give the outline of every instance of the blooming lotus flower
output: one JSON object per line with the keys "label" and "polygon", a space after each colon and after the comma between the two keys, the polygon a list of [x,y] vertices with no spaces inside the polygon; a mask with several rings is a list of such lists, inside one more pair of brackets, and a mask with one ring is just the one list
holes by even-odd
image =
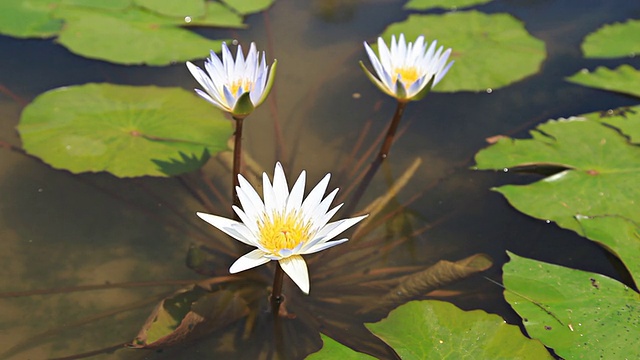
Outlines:
{"label": "blooming lotus flower", "polygon": [[436,41],[432,42],[428,49],[423,36],[419,36],[414,43],[406,43],[404,34],[400,34],[398,42],[392,34],[390,49],[381,37],[378,38],[378,46],[379,58],[365,41],[364,45],[370,60],[377,75],[377,79],[360,61],[361,66],[371,81],[380,89],[387,94],[396,98],[400,101],[418,100],[424,97],[444,76],[453,64],[453,61],[446,63],[451,53],[451,48],[444,51],[442,46],[436,50]]}
{"label": "blooming lotus flower", "polygon": [[235,187],[243,209],[232,206],[241,222],[214,215],[203,213],[196,213],[200,218],[239,241],[257,248],[236,260],[229,269],[232,274],[259,266],[273,260],[277,260],[284,271],[304,293],[309,294],[309,277],[306,264],[301,255],[315,253],[346,242],[347,238],[329,241],[367,216],[367,215],[327,223],[343,204],[328,210],[337,193],[337,188],[323,199],[330,177],[329,173],[315,186],[303,201],[306,176],[305,170],[301,173],[290,191],[281,163],[276,163],[272,185],[267,175],[263,172],[263,200],[244,177],[238,175],[240,185]]}
{"label": "blooming lotus flower", "polygon": [[228,112],[237,117],[245,117],[266,99],[273,83],[277,62],[275,60],[270,71],[266,63],[264,51],[261,60],[254,43],[250,44],[250,49],[245,60],[240,44],[238,47],[235,62],[227,44],[222,43],[222,60],[211,50],[210,58],[206,59],[205,64],[206,72],[190,62],[186,63],[188,69],[204,90],[194,89],[200,96],[222,110]]}

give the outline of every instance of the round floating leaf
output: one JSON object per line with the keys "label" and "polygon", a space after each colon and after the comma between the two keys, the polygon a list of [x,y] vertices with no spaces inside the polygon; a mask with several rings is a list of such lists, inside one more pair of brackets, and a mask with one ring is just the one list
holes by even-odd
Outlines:
{"label": "round floating leaf", "polygon": [[[179,62],[199,58],[209,49],[218,50],[221,46],[221,41],[208,39],[188,30],[173,26],[164,26],[173,20],[157,18],[157,22],[147,22],[152,15],[133,10],[125,14],[76,10],[61,12],[57,14],[65,18],[65,26],[60,33],[58,41],[73,52],[86,57],[124,64],[166,65],[175,62]],[[146,21],[135,21],[139,18]]]}
{"label": "round floating leaf", "polygon": [[429,41],[436,40],[446,48],[452,48],[451,60],[457,61],[440,83],[434,87],[434,91],[458,91],[462,90],[483,91],[489,88],[496,89],[510,84],[538,72],[542,63],[546,56],[545,46],[543,42],[531,36],[525,29],[522,22],[507,14],[485,14],[475,11],[446,13],[442,15],[410,15],[406,21],[392,24],[383,32],[383,36],[388,42],[392,34],[404,33],[408,41],[413,41],[421,34]]}
{"label": "round floating leaf", "polygon": [[56,89],[40,95],[23,111],[18,128],[26,151],[56,168],[69,170],[73,173],[107,171],[119,177],[154,176],[168,176],[195,170],[207,160],[208,155],[226,149],[226,142],[232,132],[231,122],[224,118],[224,114],[189,92],[179,88],[138,87],[107,84],[88,84]]}
{"label": "round floating leaf", "polygon": [[577,220],[581,225],[584,235],[590,239],[597,242],[602,245],[619,258],[628,269],[636,284],[640,284],[640,227],[625,218],[612,216],[596,217],[591,218],[580,216]]}
{"label": "round floating leaf", "polygon": [[221,3],[211,1],[206,3],[205,8],[205,15],[201,17],[192,17],[189,22],[182,24],[185,26],[214,26],[219,27],[242,28],[247,27],[243,22],[243,17]]}
{"label": "round floating leaf", "polygon": [[187,16],[198,17],[205,15],[205,5],[204,0],[182,0],[178,1],[172,0],[134,0],[136,4],[143,7],[163,15],[177,17],[183,17]]}
{"label": "round floating leaf", "polygon": [[239,13],[243,15],[247,15],[253,13],[259,12],[267,9],[273,4],[274,0],[254,0],[250,1],[244,0],[223,0],[221,1],[234,9]]}
{"label": "round floating leaf", "polygon": [[632,144],[621,132],[592,119],[607,116],[601,120],[610,124],[613,118],[623,118],[629,128],[640,128],[640,106],[610,117],[607,113],[588,114],[586,118],[574,118],[548,122],[539,126],[531,132],[533,140],[518,140],[503,138],[493,145],[479,152],[476,156],[477,168],[502,170],[506,168],[535,166],[560,168],[564,170],[533,184],[519,186],[507,185],[496,190],[503,194],[516,209],[536,218],[552,220],[562,227],[581,233],[580,227],[575,219],[576,215],[591,216],[618,215],[640,223],[640,213],[638,207],[640,197],[640,147]]}
{"label": "round floating leaf", "polygon": [[504,267],[505,298],[513,308],[522,318],[528,334],[551,348],[561,357],[567,359],[640,359],[640,349],[637,345],[640,340],[640,295],[625,285],[603,275],[571,269],[524,258],[509,253],[511,260]]}
{"label": "round floating leaf", "polygon": [[517,326],[508,324],[500,317],[480,310],[464,311],[447,302],[431,301],[413,301],[405,304],[390,312],[388,317],[376,323],[366,325],[372,332],[393,347],[403,360],[421,359],[553,359],[545,348],[540,342],[526,338]]}
{"label": "round floating leaf", "polygon": [[355,351],[323,334],[320,335],[324,344],[322,348],[317,352],[311,354],[304,359],[308,360],[336,359],[347,360],[371,360],[376,359],[369,355]]}
{"label": "round floating leaf", "polygon": [[79,6],[84,7],[100,9],[105,10],[124,10],[132,4],[132,0],[110,0],[106,1],[86,0],[62,0],[58,2],[63,5]]}
{"label": "round floating leaf", "polygon": [[0,3],[0,34],[21,38],[29,38],[33,37],[40,38],[45,38],[53,36],[61,30],[63,24],[61,20],[51,18],[51,12],[58,1],[54,0],[2,0]]}
{"label": "round floating leaf", "polygon": [[568,81],[590,87],[617,92],[634,96],[640,97],[640,71],[628,65],[623,65],[614,70],[603,67],[598,67],[595,72],[590,72],[585,69],[567,78]]}
{"label": "round floating leaf", "polygon": [[406,9],[425,10],[434,8],[457,9],[488,3],[493,0],[410,0],[405,4],[404,8]]}
{"label": "round floating leaf", "polygon": [[640,20],[629,20],[624,23],[618,23],[605,25],[595,32],[588,35],[583,42],[581,47],[585,57],[590,58],[603,58],[632,57],[640,53]]}

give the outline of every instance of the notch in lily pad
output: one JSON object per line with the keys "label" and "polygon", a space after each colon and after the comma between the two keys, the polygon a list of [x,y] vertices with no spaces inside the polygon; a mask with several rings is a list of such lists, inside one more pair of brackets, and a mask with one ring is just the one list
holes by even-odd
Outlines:
{"label": "notch in lily pad", "polygon": [[180,88],[163,88],[152,86],[125,86],[109,84],[87,84],[55,89],[38,96],[23,112],[18,127],[26,153],[39,158],[53,167],[76,173],[105,171],[119,177],[160,176],[171,176],[196,170],[204,164],[209,156],[227,149],[226,143],[233,130],[230,122],[221,111],[213,109],[190,92]]}

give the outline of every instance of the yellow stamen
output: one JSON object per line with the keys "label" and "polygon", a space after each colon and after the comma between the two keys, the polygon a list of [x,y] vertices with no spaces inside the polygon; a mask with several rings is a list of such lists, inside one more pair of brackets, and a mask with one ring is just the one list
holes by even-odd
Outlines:
{"label": "yellow stamen", "polygon": [[250,92],[252,89],[254,85],[249,79],[243,78],[244,79],[239,79],[235,81],[230,84],[229,89],[233,95],[236,95],[241,86],[243,90],[243,94],[245,92]]}
{"label": "yellow stamen", "polygon": [[310,236],[309,231],[310,224],[302,221],[301,217],[297,213],[285,214],[281,214],[275,213],[271,221],[266,215],[264,217],[265,221],[258,225],[260,236],[260,243],[273,254],[277,254],[280,250],[287,249],[292,249],[301,243],[308,241]]}
{"label": "yellow stamen", "polygon": [[419,74],[416,67],[404,67],[400,68],[395,68],[393,72],[394,74],[393,82],[396,82],[399,77],[400,81],[407,87],[414,83],[419,78]]}

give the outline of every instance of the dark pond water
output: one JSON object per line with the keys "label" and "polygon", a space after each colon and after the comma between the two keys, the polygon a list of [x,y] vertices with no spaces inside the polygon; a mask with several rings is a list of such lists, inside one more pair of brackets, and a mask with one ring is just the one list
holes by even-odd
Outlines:
{"label": "dark pond water", "polygon": [[[507,260],[505,249],[527,257],[620,277],[603,250],[567,231],[518,213],[498,194],[489,190],[494,185],[532,182],[537,176],[471,171],[473,154],[486,145],[484,139],[500,133],[525,138],[527,130],[546,120],[637,103],[625,96],[583,88],[562,80],[583,68],[628,63],[640,67],[640,60],[584,60],[578,47],[584,36],[606,23],[640,17],[640,2],[624,0],[543,0],[495,1],[478,8],[485,13],[508,12],[524,22],[529,32],[546,43],[548,55],[540,73],[503,89],[477,93],[432,93],[426,100],[408,105],[403,124],[408,128],[394,146],[389,159],[363,199],[364,203],[386,190],[385,176],[398,177],[417,156],[423,160],[420,169],[399,196],[400,203],[410,200],[417,192],[423,194],[409,205],[415,229],[431,223],[433,227],[412,239],[408,245],[376,262],[379,266],[430,265],[441,259],[458,260],[476,253],[487,253],[496,264],[483,275],[501,281],[501,265]],[[203,209],[175,179],[151,179],[120,180],[105,174],[71,175],[4,147],[0,151],[0,231],[1,291],[8,292],[96,284],[202,278],[185,266],[185,255],[190,243],[213,241],[217,233],[193,215]],[[285,161],[291,178],[306,168],[311,183],[340,167],[366,123],[371,120],[368,143],[384,130],[395,104],[373,87],[363,75],[356,62],[366,59],[361,41],[373,41],[388,24],[405,19],[409,12],[402,10],[403,1],[387,0],[300,1],[278,0],[267,13],[249,16],[247,31],[202,30],[207,36],[236,38],[243,44],[254,41],[280,62],[275,91],[270,95],[273,101],[262,106],[246,122],[244,142],[246,149],[261,167],[271,175],[275,160]],[[17,347],[10,359],[38,359],[62,357],[116,345],[133,339],[158,298],[180,287],[173,284],[0,299],[0,348]],[[20,146],[16,128],[22,107],[40,93],[61,86],[94,82],[143,85],[178,86],[190,89],[197,86],[182,63],[167,67],[124,67],[81,58],[48,40],[20,40],[0,36],[0,141]],[[243,329],[243,323],[189,346],[162,351],[126,350],[94,356],[105,359],[207,359],[215,356],[265,358],[261,350],[272,329],[258,318],[255,333],[246,335],[246,344],[232,341]],[[465,309],[480,309],[499,314],[514,323],[519,320],[502,298],[502,290],[479,275],[453,285],[439,295]],[[318,347],[316,335],[293,324],[285,334],[300,345],[299,355]],[[275,117],[283,127],[285,159],[276,159],[273,123]],[[298,308],[313,302],[314,282],[310,298],[295,298]],[[221,170],[214,162],[204,169],[213,177]],[[344,308],[322,310],[337,317]],[[229,205],[217,204],[227,213]],[[225,174],[220,183],[229,183]]]}

